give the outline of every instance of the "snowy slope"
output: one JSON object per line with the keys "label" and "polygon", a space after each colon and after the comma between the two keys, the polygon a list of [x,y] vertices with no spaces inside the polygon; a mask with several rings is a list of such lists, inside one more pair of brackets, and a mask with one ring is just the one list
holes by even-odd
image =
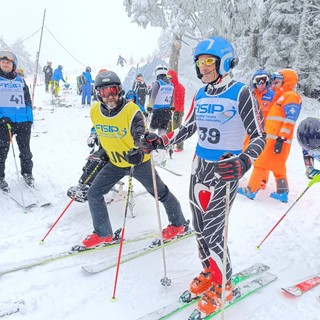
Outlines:
{"label": "snowy slope", "polygon": [[[26,304],[19,314],[10,315],[8,319],[38,320],[49,319],[79,320],[90,319],[123,319],[134,320],[168,303],[175,301],[188,286],[190,281],[202,270],[198,259],[195,238],[191,237],[165,249],[168,276],[172,281],[172,285],[166,289],[159,283],[164,274],[161,250],[121,265],[116,294],[117,302],[111,301],[115,276],[115,268],[95,275],[84,274],[80,266],[105,260],[116,262],[119,248],[114,248],[73,257],[30,269],[0,276],[0,309],[11,302],[24,299]],[[320,272],[319,242],[320,216],[317,202],[320,186],[315,184],[301,199],[264,244],[259,251],[255,248],[306,187],[308,182],[305,176],[301,151],[295,139],[288,163],[288,175],[290,187],[290,200],[288,204],[279,203],[268,196],[276,187],[272,176],[266,190],[259,193],[254,202],[238,195],[231,212],[229,238],[229,247],[235,272],[256,262],[263,262],[271,266],[271,272],[277,274],[278,280],[226,312],[226,320],[264,320],[269,319],[318,320],[320,312],[320,286],[297,299],[289,298],[280,291],[280,287],[289,285],[310,275]],[[81,108],[80,97],[73,93],[65,94],[65,98],[74,105],[70,108],[52,108],[50,104],[51,95],[45,93],[42,85],[36,90],[36,105],[43,109],[35,112],[35,120],[34,131],[46,130],[48,132],[32,138],[32,151],[34,155],[34,172],[36,187],[40,193],[52,201],[52,206],[44,208],[33,208],[26,214],[11,200],[0,194],[2,222],[0,226],[0,269],[18,262],[68,250],[73,245],[78,243],[93,230],[88,204],[73,203],[41,246],[39,242],[70,201],[66,194],[66,190],[77,183],[90,150],[85,143],[91,127],[88,108]],[[180,178],[158,168],[163,180],[180,200],[186,217],[191,218],[188,202],[188,190],[190,166],[196,141],[195,136],[185,142],[185,152],[175,155],[168,163],[168,167],[184,175]],[[126,239],[150,230],[157,232],[158,228],[154,198],[143,194],[135,199],[135,219],[128,215],[126,227]],[[122,226],[125,206],[124,201],[108,206],[114,230]],[[180,80],[187,88],[187,107],[198,84],[192,70],[186,69]],[[309,115],[318,115],[320,104],[304,98],[304,108],[300,120]],[[6,176],[10,185],[17,180],[12,152],[10,151],[7,163]],[[123,254],[140,247],[150,241],[124,245]],[[192,308],[172,318],[186,320]],[[162,206],[160,206],[162,225],[166,226],[168,222]],[[142,186],[135,180],[134,191],[142,190]],[[126,69],[115,69],[123,79]],[[240,185],[246,185],[250,172],[241,181]],[[122,180],[127,184],[127,179]]]}

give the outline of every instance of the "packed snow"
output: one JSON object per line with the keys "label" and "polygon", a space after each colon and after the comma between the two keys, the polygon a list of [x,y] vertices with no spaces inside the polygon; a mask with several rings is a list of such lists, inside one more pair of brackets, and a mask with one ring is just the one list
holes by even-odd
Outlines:
{"label": "packed snow", "polygon": [[[121,265],[116,290],[116,302],[112,300],[116,268],[94,275],[86,274],[81,266],[103,261],[116,263],[119,247],[86,253],[31,268],[2,275],[0,279],[0,311],[15,301],[24,300],[25,304],[18,313],[5,317],[9,319],[51,320],[120,319],[134,320],[178,299],[179,295],[188,288],[190,282],[201,270],[195,238],[193,236],[164,248],[167,275],[172,281],[172,285],[166,288],[159,283],[164,274],[162,249]],[[269,319],[316,320],[320,318],[320,285],[297,299],[290,297],[281,291],[281,287],[291,285],[319,272],[320,215],[317,201],[320,185],[314,184],[299,201],[294,203],[310,182],[306,177],[301,149],[295,138],[287,165],[290,189],[289,203],[285,204],[268,197],[275,189],[275,182],[272,176],[266,190],[259,192],[254,201],[238,195],[232,208],[229,225],[229,245],[234,273],[257,262],[262,262],[270,266],[270,271],[279,278],[267,287],[240,302],[226,311],[225,320],[265,320]],[[36,89],[35,106],[43,108],[34,112],[35,121],[33,131],[46,133],[34,133],[31,142],[34,164],[35,189],[42,195],[51,201],[52,205],[42,208],[33,208],[24,213],[22,208],[4,195],[0,194],[2,222],[0,226],[1,271],[24,261],[66,251],[76,244],[80,244],[86,235],[92,233],[92,224],[88,204],[73,202],[41,246],[40,241],[72,200],[66,196],[67,189],[77,183],[90,151],[85,142],[92,126],[89,114],[90,107],[81,107],[81,97],[76,94],[74,83],[70,80],[72,90],[60,94],[72,107],[52,107],[50,93],[45,93],[44,85],[40,82]],[[196,135],[186,141],[184,152],[173,155],[173,159],[168,159],[167,168],[183,174],[180,178],[158,167],[159,175],[180,201],[186,218],[191,219],[188,201],[188,189],[191,160],[195,151]],[[148,194],[135,197],[134,217],[128,212],[124,238],[129,239],[142,233],[159,230],[155,200]],[[180,79],[187,89],[186,114],[189,108],[193,94],[201,84],[189,63],[188,68],[181,68]],[[124,224],[125,200],[109,205],[109,212],[114,231]],[[304,98],[299,122],[307,116],[318,116],[320,104],[314,100]],[[9,184],[15,184],[17,177],[13,154],[10,149],[6,166],[6,178]],[[292,204],[294,205],[285,218],[257,251],[256,247]],[[122,255],[151,243],[151,239],[124,245]],[[171,319],[187,319],[195,305],[175,315]],[[114,70],[123,80],[130,69],[114,66]],[[168,222],[164,209],[160,203],[162,227],[166,226]],[[251,170],[240,180],[240,186],[246,186]],[[134,181],[133,188],[136,193],[144,189],[138,182]],[[18,162],[18,149],[14,141],[15,154]],[[128,178],[123,178],[126,190]]]}

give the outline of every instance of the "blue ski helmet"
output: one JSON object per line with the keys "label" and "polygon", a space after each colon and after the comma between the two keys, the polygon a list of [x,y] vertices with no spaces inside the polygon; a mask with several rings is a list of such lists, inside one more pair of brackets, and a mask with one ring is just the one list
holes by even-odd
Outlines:
{"label": "blue ski helmet", "polygon": [[308,151],[319,149],[320,149],[320,119],[312,117],[308,117],[300,122],[297,129],[297,138],[298,142],[302,148]]}
{"label": "blue ski helmet", "polygon": [[[222,76],[230,71],[234,67],[237,65],[238,60],[235,55],[234,49],[229,41],[221,37],[211,36],[206,39],[202,40],[196,47],[194,53],[194,62],[196,62],[199,56],[205,54],[214,56],[217,60],[216,65],[217,71],[221,77]],[[196,65],[196,70],[198,78],[202,78],[201,74],[198,67]]]}

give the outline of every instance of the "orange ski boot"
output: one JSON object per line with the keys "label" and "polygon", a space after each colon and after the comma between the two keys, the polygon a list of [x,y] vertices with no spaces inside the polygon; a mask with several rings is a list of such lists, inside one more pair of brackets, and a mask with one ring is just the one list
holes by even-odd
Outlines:
{"label": "orange ski boot", "polygon": [[190,285],[190,292],[195,295],[198,296],[199,296],[207,291],[213,284],[212,275],[210,269],[211,268],[206,268],[201,272],[199,276],[193,279]]}
{"label": "orange ski boot", "polygon": [[[215,312],[221,308],[222,302],[221,295],[222,297],[222,287],[223,286],[214,284],[209,290],[207,290],[200,300],[198,302],[198,309],[201,313],[202,315],[207,316]],[[232,300],[233,298],[233,293],[234,287],[231,283],[230,281],[226,283],[225,299],[226,303]]]}

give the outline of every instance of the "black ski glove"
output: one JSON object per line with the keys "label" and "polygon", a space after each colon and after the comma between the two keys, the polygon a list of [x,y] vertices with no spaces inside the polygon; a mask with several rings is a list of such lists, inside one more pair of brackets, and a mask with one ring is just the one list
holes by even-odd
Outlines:
{"label": "black ski glove", "polygon": [[234,181],[238,180],[250,169],[251,165],[251,160],[248,156],[244,154],[240,154],[239,156],[235,156],[231,154],[227,154],[222,157],[219,161],[214,164],[214,169],[216,174],[217,173],[220,177],[220,179],[224,182]]}
{"label": "black ski glove", "polygon": [[275,154],[279,154],[281,153],[284,141],[286,141],[286,139],[282,137],[278,137],[276,140],[276,142],[274,148],[274,152]]}
{"label": "black ski glove", "polygon": [[130,149],[125,157],[126,161],[131,164],[136,165],[141,164],[144,158],[144,154],[141,149],[137,147],[133,147],[135,148]]}
{"label": "black ski glove", "polygon": [[154,150],[160,149],[164,149],[168,146],[169,142],[168,138],[166,135],[160,136],[155,133],[151,133],[147,132],[141,138],[140,143],[140,147],[144,153],[150,153]]}
{"label": "black ski glove", "polygon": [[2,117],[4,118],[0,118],[0,125],[4,125],[11,124],[11,122],[10,118],[6,117]]}

